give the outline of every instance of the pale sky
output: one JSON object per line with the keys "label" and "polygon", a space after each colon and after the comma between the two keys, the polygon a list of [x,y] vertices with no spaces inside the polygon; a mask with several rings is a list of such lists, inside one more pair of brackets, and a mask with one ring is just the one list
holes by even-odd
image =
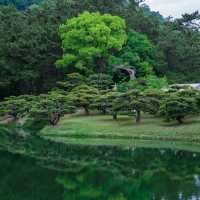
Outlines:
{"label": "pale sky", "polygon": [[199,10],[200,12],[200,0],[146,0],[145,3],[151,7],[151,10],[156,11],[158,11],[165,17],[171,16],[175,18],[180,17],[181,17],[181,15],[187,12],[187,13],[191,13],[194,11]]}

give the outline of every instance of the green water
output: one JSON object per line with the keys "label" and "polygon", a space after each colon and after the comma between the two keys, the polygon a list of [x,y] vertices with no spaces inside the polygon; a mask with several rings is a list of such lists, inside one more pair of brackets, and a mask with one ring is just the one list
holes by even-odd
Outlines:
{"label": "green water", "polygon": [[0,152],[0,200],[94,200],[186,200],[196,200],[200,199],[200,154],[178,150],[139,148],[99,147],[75,147],[68,148],[65,160],[43,160],[20,155],[13,154],[3,151]]}

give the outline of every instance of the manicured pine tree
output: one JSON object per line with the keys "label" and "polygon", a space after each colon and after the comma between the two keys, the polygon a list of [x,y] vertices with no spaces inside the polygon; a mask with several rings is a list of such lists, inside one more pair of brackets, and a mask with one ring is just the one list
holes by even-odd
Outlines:
{"label": "manicured pine tree", "polygon": [[198,114],[199,112],[197,105],[197,102],[195,98],[187,97],[181,97],[176,94],[171,94],[170,96],[163,101],[162,102],[160,110],[161,117],[162,115],[166,120],[171,121],[169,120],[174,120],[178,121],[178,123],[182,124],[185,117],[186,118],[188,116],[192,116]]}
{"label": "manicured pine tree", "polygon": [[79,86],[78,86],[73,89],[69,94],[67,97],[73,104],[76,108],[83,108],[87,116],[88,115],[90,114],[89,110],[92,104],[99,94],[99,91],[95,88],[84,84]]}

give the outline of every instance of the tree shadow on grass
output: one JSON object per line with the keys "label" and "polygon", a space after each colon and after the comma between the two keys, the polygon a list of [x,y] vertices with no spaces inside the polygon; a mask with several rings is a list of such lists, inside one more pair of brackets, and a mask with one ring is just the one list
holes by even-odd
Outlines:
{"label": "tree shadow on grass", "polygon": [[185,126],[195,124],[193,125],[198,124],[200,124],[200,120],[199,119],[195,119],[187,118],[187,120],[186,118],[182,124],[181,124],[175,121],[168,122],[164,121],[163,120],[162,126],[169,127],[180,127],[183,126],[181,127]]}
{"label": "tree shadow on grass", "polygon": [[101,122],[109,123],[114,125],[116,124],[120,126],[130,126],[128,127],[132,126],[134,128],[136,126],[143,126],[148,125],[152,126],[152,124],[155,124],[155,126],[162,126],[160,120],[155,121],[155,119],[151,117],[143,118],[142,118],[140,123],[136,123],[136,120],[134,116],[122,116],[124,117],[119,116],[117,120],[113,120],[112,117],[105,119],[100,119]]}

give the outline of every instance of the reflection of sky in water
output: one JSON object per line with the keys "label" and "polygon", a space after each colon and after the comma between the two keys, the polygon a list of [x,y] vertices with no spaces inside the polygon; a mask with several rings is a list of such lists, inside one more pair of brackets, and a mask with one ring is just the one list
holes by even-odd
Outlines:
{"label": "reflection of sky in water", "polygon": [[181,193],[179,193],[179,199],[181,200],[183,198],[183,194]]}
{"label": "reflection of sky in water", "polygon": [[198,175],[194,175],[195,185],[200,188],[200,176]]}
{"label": "reflection of sky in water", "polygon": [[[194,175],[195,186],[196,185],[199,189],[200,187],[200,176],[198,175]],[[200,194],[198,194],[198,197],[194,196],[190,199],[192,200],[200,200]]]}
{"label": "reflection of sky in water", "polygon": [[[191,199],[188,200],[200,200],[200,197],[192,196]],[[181,198],[181,200],[182,200],[182,199]]]}

